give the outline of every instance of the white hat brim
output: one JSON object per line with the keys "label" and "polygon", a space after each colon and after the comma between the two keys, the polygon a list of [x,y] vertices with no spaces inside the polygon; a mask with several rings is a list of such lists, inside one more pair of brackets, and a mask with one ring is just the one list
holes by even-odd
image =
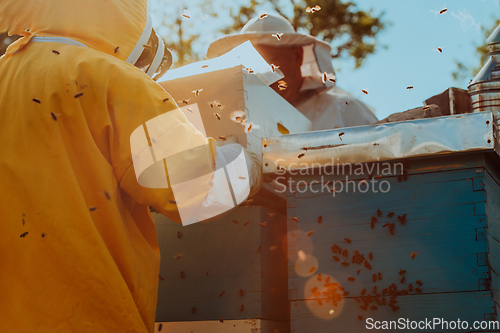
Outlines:
{"label": "white hat brim", "polygon": [[331,49],[330,45],[314,37],[298,33],[284,33],[279,40],[270,33],[255,33],[249,32],[247,33],[242,33],[227,35],[211,43],[207,51],[207,58],[211,59],[222,55],[228,52],[237,46],[247,41],[251,41],[253,45],[266,45],[278,47],[289,47],[298,46],[296,47],[312,44],[316,44],[321,47]]}

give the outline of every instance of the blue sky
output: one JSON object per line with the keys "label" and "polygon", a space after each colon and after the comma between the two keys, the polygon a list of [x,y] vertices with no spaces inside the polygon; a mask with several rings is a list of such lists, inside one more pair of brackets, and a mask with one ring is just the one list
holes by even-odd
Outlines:
{"label": "blue sky", "polygon": [[[377,116],[381,119],[395,112],[399,112],[422,105],[424,100],[452,86],[466,89],[469,81],[469,77],[462,82],[454,82],[451,74],[456,68],[455,59],[472,66],[477,66],[479,60],[475,52],[475,45],[482,44],[483,34],[480,30],[480,26],[490,27],[500,15],[499,0],[455,0],[451,1],[421,0],[417,1],[395,0],[372,1],[368,0],[357,0],[358,7],[364,9],[373,8],[375,13],[385,12],[384,17],[392,23],[378,38],[379,43],[387,45],[387,49],[381,49],[375,54],[369,57],[363,67],[355,71],[352,61],[344,61],[340,66],[336,64],[335,68],[342,67],[337,74],[339,86],[356,96],[375,108]],[[365,89],[370,93],[364,96],[359,89]],[[447,8],[447,12],[440,15],[439,10]],[[405,88],[410,85],[414,87],[410,92]],[[438,47],[442,47],[442,54],[437,51]]]}
{"label": "blue sky", "polygon": [[[452,86],[466,89],[470,77],[461,82],[453,82],[452,73],[456,68],[455,59],[467,65],[476,66],[479,60],[475,52],[475,47],[484,41],[480,26],[491,27],[496,18],[500,18],[500,0],[412,0],[352,0],[360,9],[368,10],[372,7],[374,15],[384,12],[384,19],[392,24],[378,35],[378,43],[388,48],[381,48],[373,55],[369,56],[361,68],[354,70],[354,62],[349,59],[334,60],[334,67],[337,72],[337,82],[339,86],[374,108],[379,119],[385,118],[390,114],[407,110],[422,105],[424,100]],[[228,1],[214,0],[212,6],[220,12],[217,18],[207,16],[197,5],[202,0],[153,0],[150,5],[152,10],[178,7],[187,8],[191,18],[187,30],[202,34],[196,47],[200,53],[204,53],[212,40],[223,35],[217,32],[218,27],[229,23],[227,13]],[[438,13],[442,8],[447,8],[447,12],[443,14]],[[368,95],[362,94],[361,89],[368,90]],[[411,91],[407,90],[408,85],[414,87]],[[442,54],[437,51],[438,47],[442,48]]]}

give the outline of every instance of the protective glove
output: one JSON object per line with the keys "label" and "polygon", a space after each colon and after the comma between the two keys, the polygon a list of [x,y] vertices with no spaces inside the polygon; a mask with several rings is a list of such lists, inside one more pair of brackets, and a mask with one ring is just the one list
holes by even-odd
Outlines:
{"label": "protective glove", "polygon": [[254,153],[249,151],[236,142],[236,138],[233,136],[227,137],[227,140],[222,142],[218,142],[219,146],[216,153],[221,153],[226,161],[233,161],[240,155],[242,150],[244,154],[250,182],[250,193],[248,197],[252,197],[254,195],[259,191],[262,186],[263,179],[262,174],[262,163],[260,158]]}
{"label": "protective glove", "polygon": [[260,158],[253,152],[248,151],[244,148],[243,148],[246,155],[247,161],[247,168],[249,173],[251,184],[251,188],[249,198],[253,196],[261,189],[263,181],[262,172],[262,162]]}

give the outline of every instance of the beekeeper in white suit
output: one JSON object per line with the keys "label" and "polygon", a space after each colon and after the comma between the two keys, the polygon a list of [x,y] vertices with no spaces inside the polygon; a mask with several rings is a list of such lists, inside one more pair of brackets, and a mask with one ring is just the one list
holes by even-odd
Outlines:
{"label": "beekeeper in white suit", "polygon": [[278,89],[278,81],[270,86],[312,121],[312,130],[321,130],[337,128],[372,124],[378,120],[374,114],[374,110],[362,102],[336,86],[336,79],[330,56],[331,49],[330,45],[312,36],[296,33],[292,25],[282,16],[269,14],[265,18],[256,17],[250,20],[238,34],[227,35],[213,42],[207,52],[207,58],[213,58],[222,55],[246,41],[250,41],[268,63],[278,66],[285,76],[283,80],[287,83],[287,88],[283,90]]}

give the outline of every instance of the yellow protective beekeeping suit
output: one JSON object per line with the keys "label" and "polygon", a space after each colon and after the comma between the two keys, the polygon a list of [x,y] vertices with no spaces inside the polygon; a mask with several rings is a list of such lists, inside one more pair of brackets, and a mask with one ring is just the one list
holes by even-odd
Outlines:
{"label": "yellow protective beekeeping suit", "polygon": [[[136,178],[131,155],[130,138],[132,132],[149,120],[168,111],[175,126],[164,134],[176,148],[200,146],[199,150],[191,156],[198,173],[204,174],[213,170],[214,157],[204,137],[191,125],[166,92],[143,72],[125,61],[137,42],[146,22],[146,1],[118,0],[50,0],[1,0],[0,5],[0,30],[25,36],[11,45],[0,61],[0,284],[0,332],[153,332],[160,260],[155,227],[147,206],[152,206],[175,221],[180,222],[171,189],[153,189],[140,186]],[[67,37],[85,46],[77,46],[54,42],[34,42],[33,36]]]}

